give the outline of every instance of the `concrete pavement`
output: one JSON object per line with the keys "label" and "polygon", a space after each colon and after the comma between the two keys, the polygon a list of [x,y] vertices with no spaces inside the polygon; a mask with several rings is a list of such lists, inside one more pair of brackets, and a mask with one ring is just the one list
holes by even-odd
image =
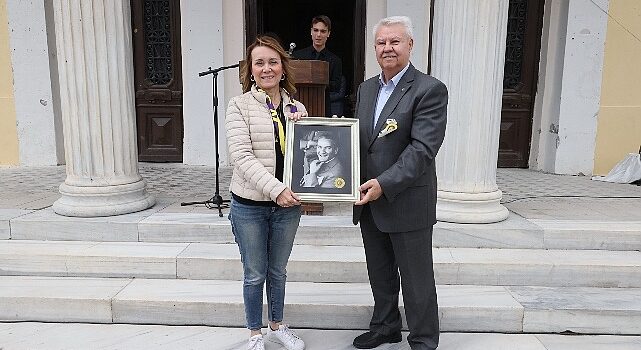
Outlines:
{"label": "concrete pavement", "polygon": [[[26,322],[11,324],[0,324],[0,346],[3,350],[62,349],[68,350],[101,349],[137,350],[142,349],[241,350],[245,349],[248,331],[240,328],[189,326],[121,325],[113,325],[42,323]],[[641,346],[641,337],[636,336],[568,335],[461,333],[442,333],[439,350],[564,350],[572,349],[593,350],[638,350]],[[305,340],[307,350],[353,350],[351,343],[354,337],[360,335],[361,331],[297,329],[298,334]],[[404,332],[402,343],[379,346],[376,350],[410,350]],[[267,337],[266,350],[277,350],[283,347]]]}
{"label": "concrete pavement", "polygon": [[[527,219],[553,219],[557,220],[592,219],[601,221],[634,220],[641,220],[641,211],[633,208],[641,208],[641,186],[608,183],[590,180],[587,176],[572,176],[548,174],[524,169],[497,169],[497,184],[503,192],[502,202],[511,211]],[[148,190],[164,203],[168,203],[168,207],[171,212],[206,212],[210,210],[202,206],[180,207],[180,202],[187,201],[205,200],[212,197],[215,187],[215,167],[174,164],[140,163],[140,173],[148,181]],[[65,179],[64,165],[56,167],[0,167],[0,208],[9,209],[37,210],[49,207],[59,196],[57,188]],[[223,166],[220,170],[220,194],[229,199],[228,190],[231,175],[231,168]],[[325,215],[351,215],[351,206],[348,204],[327,204]]]}

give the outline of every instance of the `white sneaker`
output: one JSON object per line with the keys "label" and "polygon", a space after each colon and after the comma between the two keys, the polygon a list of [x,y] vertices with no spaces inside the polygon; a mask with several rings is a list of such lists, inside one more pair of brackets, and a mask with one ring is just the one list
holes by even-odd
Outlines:
{"label": "white sneaker", "polygon": [[278,330],[275,331],[271,329],[271,326],[268,326],[268,333],[271,337],[275,337],[277,341],[278,341],[283,345],[289,350],[305,350],[305,344],[301,338],[293,331],[286,325],[281,324]]}
{"label": "white sneaker", "polygon": [[248,343],[247,350],[265,350],[264,342],[262,334],[258,334],[250,338]]}

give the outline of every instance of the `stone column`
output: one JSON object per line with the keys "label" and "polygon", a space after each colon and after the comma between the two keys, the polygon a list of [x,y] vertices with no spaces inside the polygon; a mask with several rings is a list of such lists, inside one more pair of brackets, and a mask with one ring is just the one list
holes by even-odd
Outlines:
{"label": "stone column", "polygon": [[438,189],[437,220],[461,223],[488,223],[501,221],[507,218],[509,212],[500,202],[502,195],[496,184],[496,175],[501,111],[508,8],[509,0],[448,0],[435,2],[432,47],[432,75],[444,82],[449,90],[448,122],[445,140],[437,158]]}
{"label": "stone column", "polygon": [[118,215],[143,210],[155,204],[155,199],[146,192],[146,183],[138,173],[134,93],[130,5],[129,0],[54,0],[56,42],[60,80],[60,89],[67,178],[60,186],[61,198],[52,205],[55,212],[62,215],[88,217]]}

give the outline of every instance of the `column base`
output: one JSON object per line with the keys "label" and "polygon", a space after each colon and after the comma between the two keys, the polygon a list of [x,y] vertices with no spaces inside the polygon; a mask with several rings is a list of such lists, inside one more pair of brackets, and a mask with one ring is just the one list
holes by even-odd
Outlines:
{"label": "column base", "polygon": [[509,212],[500,202],[503,193],[499,190],[493,192],[483,193],[474,193],[454,192],[438,191],[436,213],[438,221],[458,223],[490,223],[499,222],[507,219]]}
{"label": "column base", "polygon": [[92,217],[111,216],[125,214],[140,211],[149,208],[155,204],[155,198],[146,192],[146,180],[142,180],[132,183],[123,185],[103,186],[71,186],[64,183],[60,185],[59,190],[62,195],[53,205],[54,212],[60,215],[78,217]]}

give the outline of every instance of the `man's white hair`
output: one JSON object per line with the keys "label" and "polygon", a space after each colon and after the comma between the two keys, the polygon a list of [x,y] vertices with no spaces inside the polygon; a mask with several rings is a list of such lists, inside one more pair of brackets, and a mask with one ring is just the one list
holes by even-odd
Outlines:
{"label": "man's white hair", "polygon": [[413,39],[412,23],[410,18],[406,16],[392,16],[381,19],[374,27],[373,30],[373,35],[375,39],[378,31],[381,26],[401,25],[405,28],[405,32],[406,32],[410,39]]}

